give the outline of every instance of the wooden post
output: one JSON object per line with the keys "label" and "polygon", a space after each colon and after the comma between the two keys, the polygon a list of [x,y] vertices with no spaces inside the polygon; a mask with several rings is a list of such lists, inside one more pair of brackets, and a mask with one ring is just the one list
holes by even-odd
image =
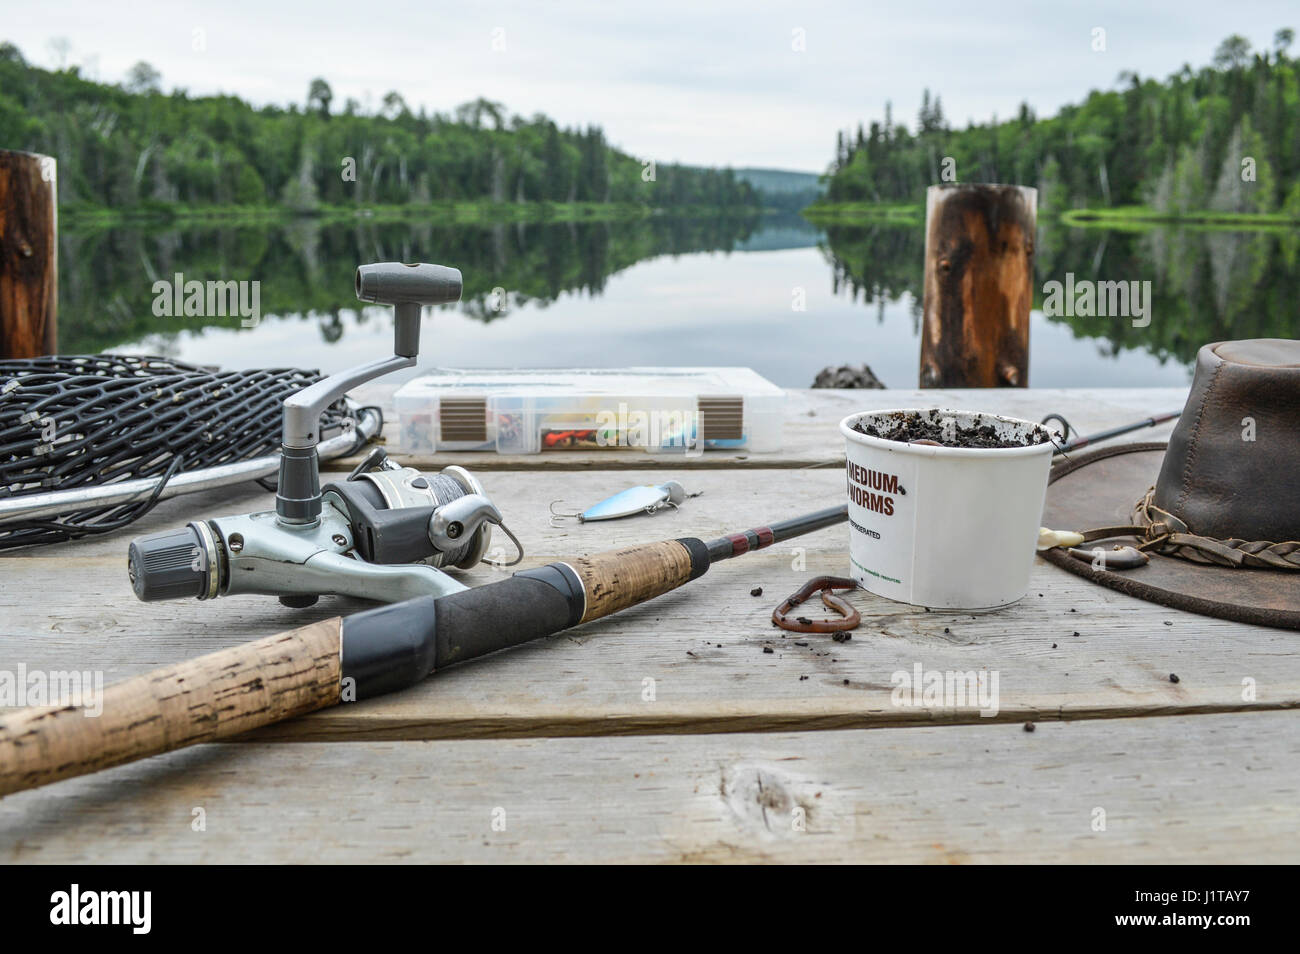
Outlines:
{"label": "wooden post", "polygon": [[0,150],[0,358],[26,358],[52,354],[57,350],[57,181],[55,160],[51,157],[22,152]]}
{"label": "wooden post", "polygon": [[1012,185],[933,185],[927,190],[923,317],[919,384],[923,388],[1027,387],[1028,381],[1029,317],[1033,299],[1033,259],[1036,228],[1036,188]]}

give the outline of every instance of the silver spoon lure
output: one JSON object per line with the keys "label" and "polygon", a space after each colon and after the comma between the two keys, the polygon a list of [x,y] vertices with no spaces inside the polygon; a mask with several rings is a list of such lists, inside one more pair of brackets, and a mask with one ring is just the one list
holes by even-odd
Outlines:
{"label": "silver spoon lure", "polygon": [[556,521],[574,517],[581,522],[615,519],[642,513],[653,513],[666,507],[677,508],[684,500],[701,495],[702,491],[689,494],[679,482],[671,480],[659,485],[641,485],[626,489],[596,504],[584,511],[563,511],[555,509],[559,501],[551,502],[552,525],[556,525]]}

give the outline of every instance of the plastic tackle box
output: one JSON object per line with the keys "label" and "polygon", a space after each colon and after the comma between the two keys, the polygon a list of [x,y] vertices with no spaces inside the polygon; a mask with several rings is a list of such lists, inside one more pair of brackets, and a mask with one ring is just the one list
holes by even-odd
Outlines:
{"label": "plastic tackle box", "polygon": [[637,449],[650,452],[693,452],[717,448],[774,451],[781,449],[784,391],[749,368],[723,367],[719,368],[673,368],[480,370],[438,369],[408,382],[395,393],[400,452],[493,451],[504,454],[529,454],[578,449]]}

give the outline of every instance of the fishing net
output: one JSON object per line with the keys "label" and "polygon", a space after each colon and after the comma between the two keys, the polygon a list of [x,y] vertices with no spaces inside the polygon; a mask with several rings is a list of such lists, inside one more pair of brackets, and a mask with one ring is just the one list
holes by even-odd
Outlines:
{"label": "fishing net", "polygon": [[[77,508],[75,499],[54,519],[14,519],[0,523],[0,549],[57,542],[119,529],[144,515],[156,504],[165,485],[175,474],[259,457],[279,451],[282,400],[322,378],[318,373],[288,368],[220,372],[154,356],[60,356],[0,361],[0,499],[157,476],[161,478],[148,497],[122,504]],[[357,427],[361,412],[340,399],[320,417],[322,438],[349,426],[359,435],[356,449],[366,440]]]}

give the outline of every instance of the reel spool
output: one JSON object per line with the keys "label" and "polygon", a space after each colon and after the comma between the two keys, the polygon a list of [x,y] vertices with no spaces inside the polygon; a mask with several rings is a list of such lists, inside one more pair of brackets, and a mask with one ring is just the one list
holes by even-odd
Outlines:
{"label": "reel spool", "polygon": [[[435,475],[425,475],[413,468],[374,470],[357,474],[349,479],[350,483],[361,479],[371,485],[384,508],[391,510],[419,507],[432,507],[435,513],[439,508],[474,493],[486,498],[486,493],[479,481],[463,467],[452,465]],[[438,549],[422,561],[436,567],[452,566],[466,570],[481,562],[488,551],[492,534],[492,523],[484,522],[471,534],[461,533],[459,542],[452,538],[453,545],[447,550]],[[369,556],[373,563],[403,562]],[[366,548],[374,552],[374,541],[369,541]],[[327,488],[337,493],[337,484]]]}
{"label": "reel spool", "polygon": [[359,556],[371,563],[386,564],[420,562],[438,568],[451,566],[467,570],[485,559],[495,524],[510,537],[519,555],[505,567],[522,560],[522,545],[505,526],[478,479],[462,467],[452,465],[431,476],[410,467],[400,467],[388,460],[382,447],[376,449],[342,482],[327,484],[322,493],[326,503],[346,512],[354,533],[354,545]]}

